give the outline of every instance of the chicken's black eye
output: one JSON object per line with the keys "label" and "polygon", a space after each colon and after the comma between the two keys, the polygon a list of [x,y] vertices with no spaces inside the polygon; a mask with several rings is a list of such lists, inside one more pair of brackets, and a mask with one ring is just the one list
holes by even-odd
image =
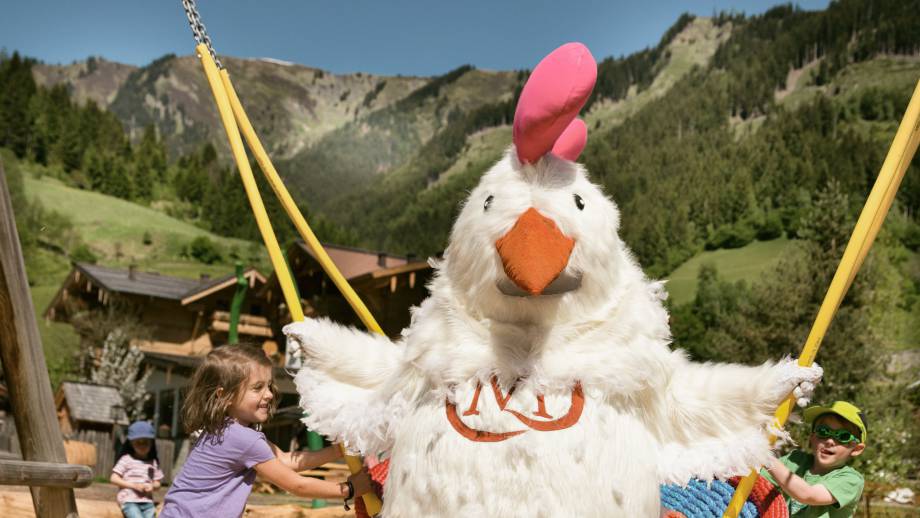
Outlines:
{"label": "chicken's black eye", "polygon": [[486,199],[484,203],[484,210],[488,210],[494,198],[494,196],[493,195],[489,195]]}
{"label": "chicken's black eye", "polygon": [[584,201],[578,194],[574,194],[574,198],[575,202],[576,205],[579,210],[583,210],[585,206],[585,202]]}

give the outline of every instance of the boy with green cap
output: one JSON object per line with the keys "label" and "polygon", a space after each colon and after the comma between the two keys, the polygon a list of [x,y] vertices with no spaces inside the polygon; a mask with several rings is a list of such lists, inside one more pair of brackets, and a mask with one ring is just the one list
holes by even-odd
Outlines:
{"label": "boy with green cap", "polygon": [[817,406],[807,408],[804,413],[805,421],[813,427],[809,442],[812,454],[797,449],[779,459],[775,459],[760,473],[782,490],[787,499],[791,518],[849,518],[854,516],[864,485],[863,475],[846,464],[865,450],[867,431],[865,419],[859,408],[845,401],[838,401],[829,407]]}

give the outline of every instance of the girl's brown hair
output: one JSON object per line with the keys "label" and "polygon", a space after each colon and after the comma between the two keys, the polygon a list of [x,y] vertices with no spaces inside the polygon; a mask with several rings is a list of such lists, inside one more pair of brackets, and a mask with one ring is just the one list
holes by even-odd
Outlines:
{"label": "girl's brown hair", "polygon": [[[182,413],[186,433],[192,433],[200,430],[209,434],[220,435],[226,423],[228,410],[241,396],[253,364],[270,367],[274,366],[261,348],[247,344],[236,344],[218,347],[209,353],[193,375],[188,393],[183,404]],[[276,386],[273,381],[269,387],[273,396],[269,406],[269,418],[273,415],[279,400]],[[219,394],[218,389],[224,389]]]}

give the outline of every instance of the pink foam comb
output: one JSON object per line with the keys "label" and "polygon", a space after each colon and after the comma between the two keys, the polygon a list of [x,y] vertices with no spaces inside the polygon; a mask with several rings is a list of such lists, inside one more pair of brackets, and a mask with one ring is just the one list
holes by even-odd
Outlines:
{"label": "pink foam comb", "polygon": [[[588,49],[581,43],[567,43],[550,53],[536,66],[524,87],[517,105],[513,126],[513,139],[518,157],[522,163],[534,163],[550,151],[569,160],[577,158],[583,148],[587,133],[583,122],[575,122],[575,118],[589,97],[596,81],[597,69],[595,61]],[[553,147],[561,140],[558,149]]]}
{"label": "pink foam comb", "polygon": [[552,148],[552,153],[560,157],[570,161],[575,161],[581,153],[586,145],[587,135],[587,128],[584,122],[578,118],[574,118],[555,142]]}

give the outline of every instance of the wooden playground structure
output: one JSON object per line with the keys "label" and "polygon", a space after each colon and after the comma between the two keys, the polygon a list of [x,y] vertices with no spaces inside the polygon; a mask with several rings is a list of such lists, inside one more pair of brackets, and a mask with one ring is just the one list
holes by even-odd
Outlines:
{"label": "wooden playground structure", "polygon": [[3,167],[0,162],[0,360],[7,382],[12,409],[19,436],[23,460],[0,460],[0,485],[29,485],[36,517],[77,517],[77,510],[74,488],[90,486],[93,473],[88,466],[66,464],[64,445],[55,409],[51,386],[33,307],[9,192]]}

